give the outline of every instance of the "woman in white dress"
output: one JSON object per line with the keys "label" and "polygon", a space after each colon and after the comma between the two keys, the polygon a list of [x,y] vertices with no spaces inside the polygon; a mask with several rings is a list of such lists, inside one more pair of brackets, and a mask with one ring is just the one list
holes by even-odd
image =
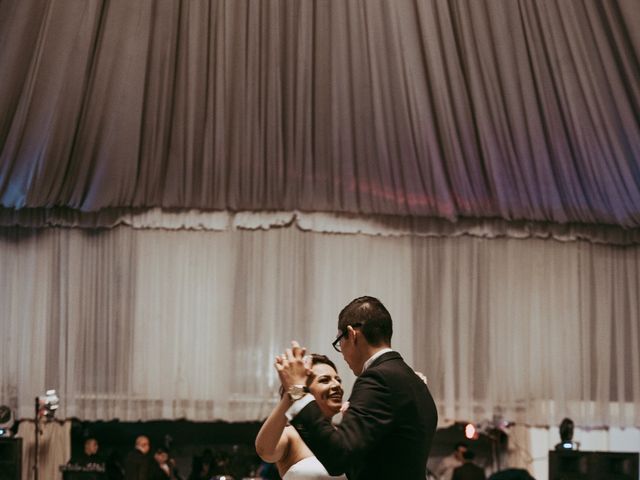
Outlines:
{"label": "woman in white dress", "polygon": [[[287,424],[285,413],[293,403],[288,394],[282,394],[280,401],[271,413],[261,428],[256,438],[255,446],[258,454],[266,462],[275,463],[283,480],[322,480],[337,479],[346,480],[345,475],[337,477],[330,476],[326,470],[307,446],[294,428]],[[313,395],[319,407],[327,418],[331,418],[341,410],[343,394],[340,377],[334,364],[329,358],[323,355],[311,354],[311,373],[307,381],[307,386]]]}

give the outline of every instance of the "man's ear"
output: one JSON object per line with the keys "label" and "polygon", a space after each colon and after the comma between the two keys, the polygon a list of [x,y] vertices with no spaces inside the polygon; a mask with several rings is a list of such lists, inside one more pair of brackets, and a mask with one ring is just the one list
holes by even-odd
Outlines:
{"label": "man's ear", "polygon": [[357,332],[352,326],[348,326],[347,328],[348,334],[352,339],[354,343],[354,345],[357,341]]}

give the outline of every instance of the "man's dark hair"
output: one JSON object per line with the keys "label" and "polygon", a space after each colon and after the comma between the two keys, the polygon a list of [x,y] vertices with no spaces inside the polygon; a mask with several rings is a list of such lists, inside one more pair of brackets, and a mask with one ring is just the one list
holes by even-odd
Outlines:
{"label": "man's dark hair", "polygon": [[392,320],[388,311],[382,303],[377,298],[369,296],[362,296],[351,301],[347,306],[343,308],[339,315],[338,328],[341,332],[346,332],[348,326],[352,326],[355,324],[360,324],[364,337],[371,346],[390,345],[392,333]]}
{"label": "man's dark hair", "polygon": [[462,447],[463,448],[467,449],[469,448],[467,443],[465,442],[459,442],[455,444],[454,449],[455,450],[457,450]]}
{"label": "man's dark hair", "polygon": [[463,454],[463,456],[464,460],[468,461],[472,461],[475,457],[475,453],[471,450],[466,450]]}

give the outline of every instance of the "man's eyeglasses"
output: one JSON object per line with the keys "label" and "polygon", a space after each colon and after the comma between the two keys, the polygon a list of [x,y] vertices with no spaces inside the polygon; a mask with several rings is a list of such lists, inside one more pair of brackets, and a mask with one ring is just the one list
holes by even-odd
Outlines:
{"label": "man's eyeglasses", "polygon": [[[347,335],[348,331],[345,326],[345,330],[341,332],[341,334],[332,342],[332,346],[337,352],[341,352],[340,342],[342,338],[343,338]],[[362,323],[356,323],[347,326],[351,326],[353,328],[357,328],[362,326]]]}

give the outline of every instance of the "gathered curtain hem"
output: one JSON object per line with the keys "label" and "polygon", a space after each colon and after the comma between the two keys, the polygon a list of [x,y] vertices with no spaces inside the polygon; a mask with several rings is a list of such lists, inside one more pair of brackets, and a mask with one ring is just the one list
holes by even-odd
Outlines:
{"label": "gathered curtain hem", "polygon": [[509,221],[493,218],[463,218],[456,221],[432,217],[381,215],[360,215],[341,213],[290,211],[213,211],[192,209],[132,208],[117,208],[88,212],[65,208],[8,209],[0,207],[0,227],[42,228],[47,227],[78,228],[112,228],[124,226],[140,229],[218,231],[241,230],[264,230],[294,226],[300,230],[318,233],[375,235],[396,237],[401,236],[420,236],[451,237],[465,235],[483,238],[547,238],[559,241],[589,241],[593,243],[616,245],[640,245],[640,229],[627,229],[612,225],[566,224],[526,221]]}

